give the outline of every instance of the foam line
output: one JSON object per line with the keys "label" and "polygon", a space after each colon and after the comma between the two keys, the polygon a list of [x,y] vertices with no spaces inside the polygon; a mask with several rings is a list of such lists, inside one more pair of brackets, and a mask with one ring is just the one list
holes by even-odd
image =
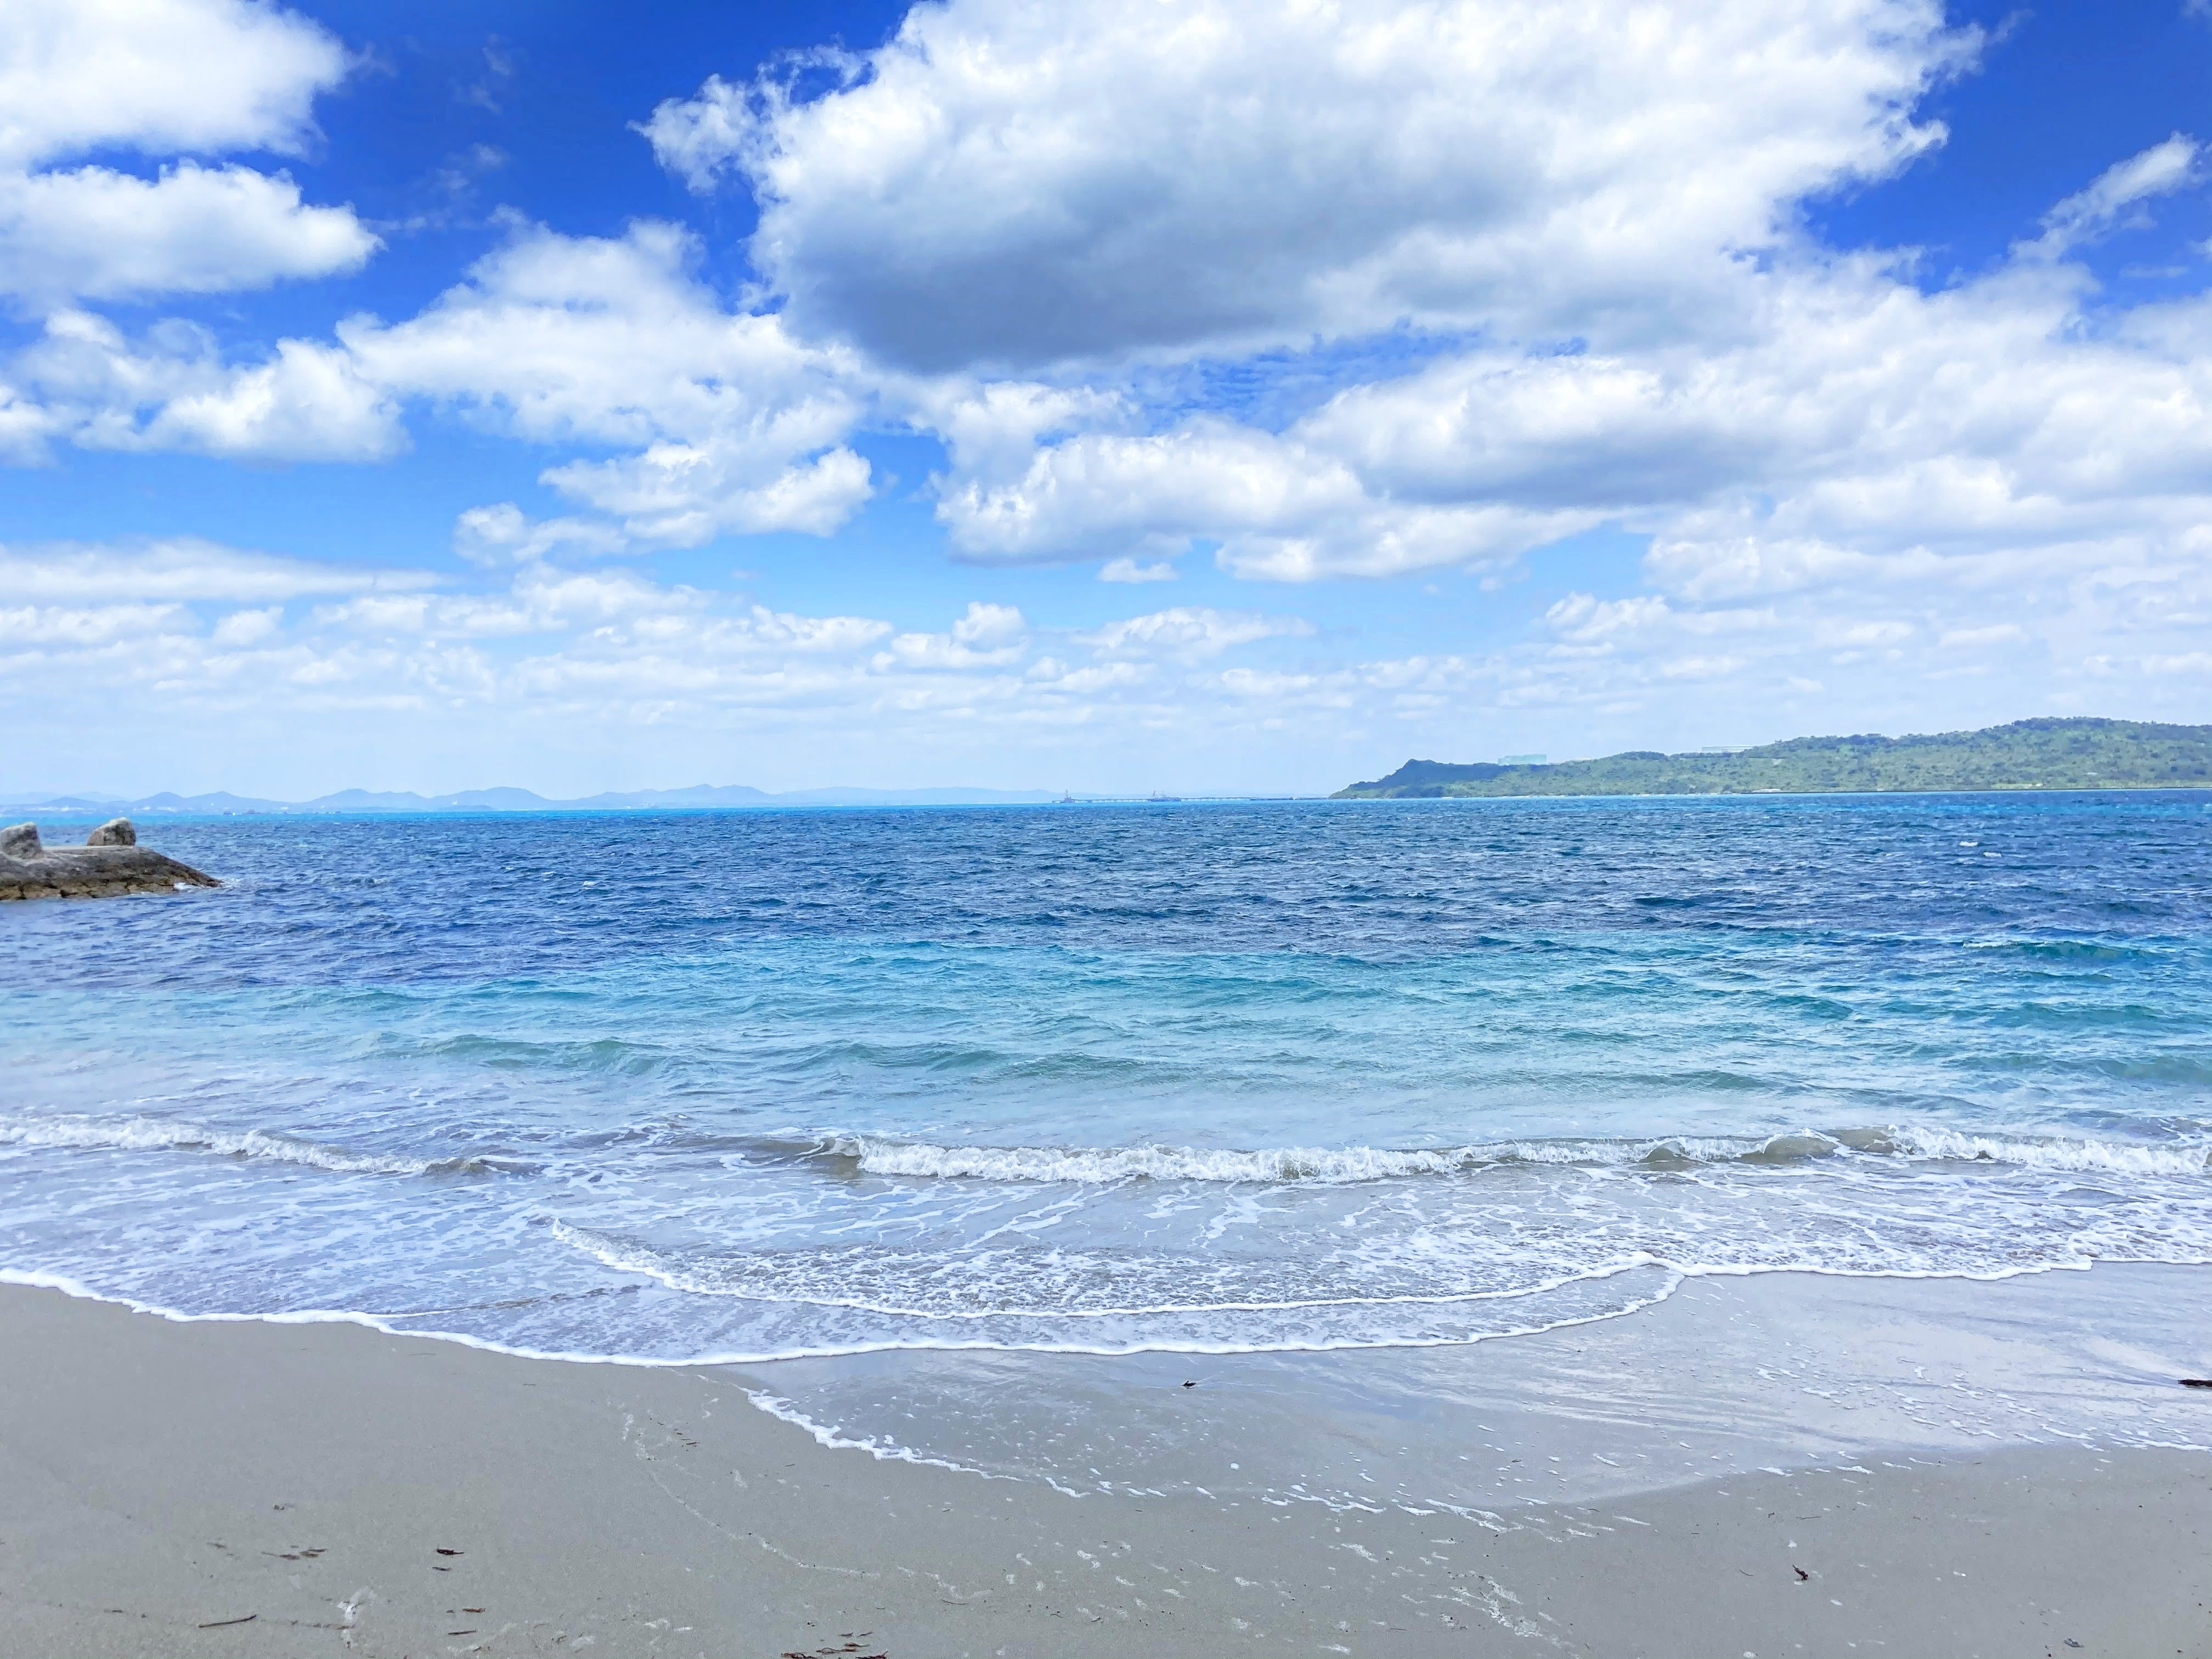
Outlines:
{"label": "foam line", "polygon": [[1823,1133],[1803,1132],[1764,1137],[1668,1137],[1645,1140],[1532,1139],[1438,1148],[1291,1147],[1243,1151],[1155,1146],[1122,1148],[945,1146],[848,1134],[827,1137],[818,1153],[852,1160],[863,1173],[891,1176],[1098,1184],[1139,1179],[1273,1183],[1296,1182],[1329,1184],[1470,1172],[1501,1166],[1540,1164],[1601,1166],[1797,1163],[1838,1156],[1891,1156],[1931,1161],[1971,1160],[2080,1173],[2203,1175],[2212,1170],[2212,1147],[2189,1144],[2161,1146],[2070,1138],[1968,1133],[1938,1127],[1895,1126]]}
{"label": "foam line", "polygon": [[0,1146],[116,1151],[180,1151],[295,1164],[336,1172],[409,1176],[494,1173],[498,1166],[481,1158],[464,1156],[441,1159],[405,1158],[364,1152],[257,1129],[238,1132],[222,1131],[181,1121],[149,1118],[101,1119],[82,1115],[0,1119]]}

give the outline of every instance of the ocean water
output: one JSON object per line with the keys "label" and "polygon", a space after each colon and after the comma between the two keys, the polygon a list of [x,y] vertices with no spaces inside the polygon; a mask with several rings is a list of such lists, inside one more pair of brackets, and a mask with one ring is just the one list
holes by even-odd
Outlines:
{"label": "ocean water", "polygon": [[[791,1415],[896,1451],[894,1417],[957,1437],[960,1411],[1036,1356],[1101,1356],[1166,1387],[1200,1359],[1398,1355],[1397,1370],[1642,1322],[1700,1283],[1779,1271],[1969,1285],[1996,1310],[2002,1283],[2103,1264],[2212,1264],[2212,795],[2171,794],[1490,801],[176,822],[147,839],[228,881],[207,893],[0,909],[0,1271],[185,1316],[347,1316],[538,1354],[746,1365]],[[1054,1434],[1001,1456],[1054,1479]],[[919,1376],[935,1403],[890,1405]]]}

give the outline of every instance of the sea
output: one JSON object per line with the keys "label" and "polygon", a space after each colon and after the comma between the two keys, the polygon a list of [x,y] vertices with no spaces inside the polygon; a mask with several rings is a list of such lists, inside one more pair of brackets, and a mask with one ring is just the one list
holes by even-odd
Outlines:
{"label": "sea", "polygon": [[184,1318],[337,1319],[575,1362],[716,1366],[823,1443],[1091,1492],[1200,1490],[1240,1502],[1431,1505],[1492,1515],[1523,1498],[1598,1494],[1753,1467],[2019,1443],[2212,1444],[2212,1401],[2175,1383],[2212,1366],[2212,793],[2152,793],[1270,803],[173,820],[142,825],[146,842],[223,878],[216,890],[0,908],[0,1275]]}

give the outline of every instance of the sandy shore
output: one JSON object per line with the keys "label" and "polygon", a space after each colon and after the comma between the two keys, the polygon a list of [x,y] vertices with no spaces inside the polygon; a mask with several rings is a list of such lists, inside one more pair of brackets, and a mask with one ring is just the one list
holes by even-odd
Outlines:
{"label": "sandy shore", "polygon": [[1386,1655],[2022,1656],[2212,1654],[2212,1456],[2187,1452],[2009,1449],[1974,1460],[1863,1459],[1863,1467],[1743,1477],[1589,1507],[1528,1506],[1481,1522],[1445,1514],[1333,1514],[1316,1506],[1066,1496],[1043,1487],[830,1449],[757,1408],[720,1373],[531,1361],[342,1324],[177,1323],[42,1290],[0,1285],[0,1651],[10,1656],[595,1654],[599,1655],[1211,1655],[1246,1650]]}

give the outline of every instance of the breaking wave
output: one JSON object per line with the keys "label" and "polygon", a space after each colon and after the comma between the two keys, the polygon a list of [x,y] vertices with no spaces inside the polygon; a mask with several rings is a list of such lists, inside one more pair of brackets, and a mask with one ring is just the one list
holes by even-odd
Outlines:
{"label": "breaking wave", "polygon": [[1157,1146],[1115,1148],[946,1146],[851,1135],[833,1136],[809,1148],[815,1155],[849,1161],[858,1172],[876,1176],[1098,1184],[1141,1179],[1205,1182],[1349,1183],[1408,1176],[1449,1175],[1512,1165],[1675,1168],[1704,1164],[1794,1164],[1832,1157],[1878,1156],[1926,1161],[1996,1163],[2060,1172],[2189,1176],[2212,1171],[2212,1147],[2199,1144],[2157,1145],[2072,1138],[1971,1133],[1936,1127],[1891,1127],[1751,1137],[1668,1137],[1646,1140],[1529,1139],[1433,1148],[1287,1147],[1245,1151]]}
{"label": "breaking wave", "polygon": [[473,1155],[434,1159],[409,1158],[366,1152],[263,1130],[224,1131],[180,1121],[142,1117],[118,1119],[61,1115],[0,1120],[0,1146],[121,1151],[179,1151],[246,1159],[264,1159],[304,1165],[335,1172],[402,1176],[473,1175],[499,1172],[501,1162]]}

